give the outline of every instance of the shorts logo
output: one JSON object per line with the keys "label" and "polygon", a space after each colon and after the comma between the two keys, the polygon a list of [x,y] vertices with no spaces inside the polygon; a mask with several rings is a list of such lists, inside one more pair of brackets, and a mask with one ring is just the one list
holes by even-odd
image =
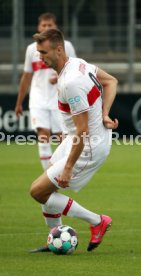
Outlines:
{"label": "shorts logo", "polygon": [[76,96],[73,98],[69,98],[68,101],[70,104],[74,104],[80,102],[80,96]]}

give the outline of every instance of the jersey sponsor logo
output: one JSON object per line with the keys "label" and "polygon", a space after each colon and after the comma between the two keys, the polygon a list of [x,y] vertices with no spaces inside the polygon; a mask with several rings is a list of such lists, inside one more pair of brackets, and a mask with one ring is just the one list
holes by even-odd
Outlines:
{"label": "jersey sponsor logo", "polygon": [[76,96],[73,98],[69,98],[68,101],[70,105],[80,102],[80,96]]}
{"label": "jersey sponsor logo", "polygon": [[80,63],[79,67],[79,71],[84,75],[86,70],[86,65],[84,63]]}

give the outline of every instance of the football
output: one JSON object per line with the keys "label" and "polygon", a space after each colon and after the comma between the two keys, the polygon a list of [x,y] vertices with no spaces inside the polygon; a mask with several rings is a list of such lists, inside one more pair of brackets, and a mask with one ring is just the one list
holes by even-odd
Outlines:
{"label": "football", "polygon": [[71,254],[74,252],[78,244],[78,238],[77,234],[75,230],[69,226],[65,225],[63,225],[56,227],[52,228],[48,236],[47,243],[49,248],[53,253],[62,255]]}

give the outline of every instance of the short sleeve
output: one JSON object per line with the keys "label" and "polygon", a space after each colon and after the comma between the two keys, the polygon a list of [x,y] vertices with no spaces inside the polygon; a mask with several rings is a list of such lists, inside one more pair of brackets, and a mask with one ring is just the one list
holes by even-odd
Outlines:
{"label": "short sleeve", "polygon": [[76,115],[89,110],[89,102],[88,104],[87,94],[84,87],[82,86],[80,82],[70,82],[68,86],[66,87],[65,92],[65,99],[68,105],[69,105],[70,111],[72,115]]}
{"label": "short sleeve", "polygon": [[30,72],[28,73],[32,72],[31,73],[33,72],[32,65],[32,52],[30,46],[28,46],[26,50],[25,58],[24,69],[25,72]]}
{"label": "short sleeve", "polygon": [[67,56],[70,57],[76,57],[75,49],[74,48],[71,42],[69,41],[65,41],[65,51]]}

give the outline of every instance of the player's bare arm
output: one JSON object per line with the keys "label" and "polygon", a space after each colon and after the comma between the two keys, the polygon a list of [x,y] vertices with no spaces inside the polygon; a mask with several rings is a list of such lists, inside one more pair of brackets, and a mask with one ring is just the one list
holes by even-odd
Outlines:
{"label": "player's bare arm", "polygon": [[31,83],[33,73],[32,75],[32,73],[24,72],[21,78],[19,88],[19,92],[15,108],[15,112],[17,117],[20,117],[18,116],[22,115],[22,104],[25,97],[27,93],[29,87]]}
{"label": "player's bare arm", "polygon": [[103,98],[103,105],[102,109],[103,115],[103,123],[106,128],[112,129],[116,129],[118,126],[118,120],[116,119],[112,120],[110,119],[109,114],[111,107],[115,98],[117,90],[117,83],[118,83],[117,79],[112,76],[104,71],[98,68],[97,75],[98,80],[99,80],[102,85],[104,89]]}
{"label": "player's bare arm", "polygon": [[73,142],[72,148],[69,156],[64,169],[62,173],[59,178],[59,184],[61,187],[65,187],[69,186],[69,181],[71,177],[72,173],[72,169],[73,167],[80,155],[83,150],[85,141],[85,137],[88,133],[88,114],[89,113],[85,112],[78,115],[73,116],[73,120],[76,127],[76,132],[74,137]]}

